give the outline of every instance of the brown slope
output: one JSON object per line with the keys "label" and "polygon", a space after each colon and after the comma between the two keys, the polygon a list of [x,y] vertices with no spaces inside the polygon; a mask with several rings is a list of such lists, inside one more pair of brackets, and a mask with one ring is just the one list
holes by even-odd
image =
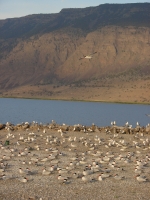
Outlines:
{"label": "brown slope", "polygon": [[[27,84],[49,84],[58,81],[56,82],[73,83],[71,82],[86,80],[108,76],[116,76],[116,74],[127,72],[138,68],[140,73],[150,74],[150,50],[149,37],[150,29],[142,27],[137,28],[133,27],[121,27],[109,26],[90,33],[85,38],[81,31],[77,31],[70,29],[54,32],[40,36],[32,37],[26,40],[20,40],[16,46],[12,50],[5,58],[1,59],[0,68],[1,72],[0,77],[0,82],[1,88],[9,88]],[[96,53],[91,60],[86,59],[78,60],[83,55],[87,55],[96,51]]]}
{"label": "brown slope", "polygon": [[[56,73],[60,79],[62,79],[73,81],[85,80],[89,79],[98,78],[108,75],[115,75],[133,69],[133,70],[139,68],[142,73],[150,74],[150,47],[149,38],[150,28],[138,27],[140,28],[130,27],[123,27],[125,28],[112,26],[110,27],[106,27],[90,33],[87,35],[84,41],[76,50],[65,62],[61,67],[57,69]],[[78,60],[83,55],[87,55],[96,51],[96,53],[91,60],[86,59]]]}
{"label": "brown slope", "polygon": [[83,38],[82,33],[76,31],[76,37],[71,31],[62,31],[46,34],[41,35],[43,36],[38,36],[32,37],[26,40],[19,40],[18,44],[12,49],[8,55],[1,59],[0,68],[1,71],[0,76],[0,82],[1,88],[9,88],[27,84],[50,83],[55,79],[55,70],[65,62],[68,58],[75,50],[78,45],[82,42]]}

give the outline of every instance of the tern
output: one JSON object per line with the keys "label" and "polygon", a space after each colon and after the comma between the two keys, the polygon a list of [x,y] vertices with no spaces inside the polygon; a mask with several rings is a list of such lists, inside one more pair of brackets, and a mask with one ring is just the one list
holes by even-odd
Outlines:
{"label": "tern", "polygon": [[88,59],[92,59],[93,55],[97,53],[98,52],[93,52],[95,53],[92,53],[88,55],[84,56],[78,59],[80,60],[85,58]]}

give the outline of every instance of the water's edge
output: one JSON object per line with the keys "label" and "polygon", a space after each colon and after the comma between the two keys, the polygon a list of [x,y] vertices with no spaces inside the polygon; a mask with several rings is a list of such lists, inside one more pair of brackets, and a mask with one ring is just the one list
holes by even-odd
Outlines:
{"label": "water's edge", "polygon": [[31,97],[33,98],[27,97],[18,97],[14,96],[13,98],[13,96],[9,97],[9,96],[6,97],[0,96],[1,99],[6,99],[4,98],[9,99],[23,99],[38,100],[47,100],[54,101],[52,100],[57,101],[64,101],[79,102],[91,102],[95,103],[93,102],[97,103],[95,102],[103,103],[107,103],[122,104],[133,104],[137,105],[135,104],[144,105],[150,105],[150,102],[143,102],[145,103],[139,102],[131,102],[115,101],[99,101],[85,100],[69,99],[55,99],[45,98],[33,97],[35,98]]}

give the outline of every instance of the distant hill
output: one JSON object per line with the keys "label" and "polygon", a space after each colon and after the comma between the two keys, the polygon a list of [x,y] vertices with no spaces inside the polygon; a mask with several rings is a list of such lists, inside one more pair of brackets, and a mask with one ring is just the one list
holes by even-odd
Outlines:
{"label": "distant hill", "polygon": [[30,37],[34,35],[48,33],[68,27],[72,28],[79,29],[88,33],[90,32],[106,26],[112,25],[124,27],[125,26],[150,27],[150,3],[137,3],[135,4],[103,4],[96,7],[81,8],[81,9],[77,8],[71,9],[63,9],[57,14],[37,14],[31,15],[24,17],[11,19],[1,20],[0,23],[0,39],[19,38],[26,38]]}
{"label": "distant hill", "polygon": [[[91,7],[79,9],[62,9],[58,14],[39,14],[31,15],[19,18],[0,20],[0,88],[1,96],[18,96],[22,90],[21,96],[32,96],[40,97],[43,93],[45,98],[56,98],[57,95],[53,95],[58,87],[68,87],[68,92],[73,85],[82,91],[83,87],[92,88],[96,85],[102,87],[108,86],[110,81],[114,84],[118,85],[132,81],[141,87],[141,80],[147,80],[145,91],[149,88],[150,74],[150,3],[138,3],[134,4],[103,4],[96,7]],[[79,60],[83,55],[87,55],[96,51],[92,59],[85,59]],[[38,92],[39,86],[43,86],[47,87],[46,91],[51,87],[50,97],[45,90]],[[149,95],[145,92],[145,96],[146,100],[136,100],[139,101],[150,102]],[[27,92],[33,85],[32,91],[32,95]],[[15,89],[19,89],[19,94],[14,92]],[[58,98],[65,96],[64,92]],[[87,97],[77,98],[78,99],[87,99]],[[73,98],[67,95],[66,99]],[[101,101],[101,98],[96,99]],[[92,97],[88,99],[92,100]],[[110,100],[106,98],[105,100]],[[115,101],[124,101],[118,100]]]}

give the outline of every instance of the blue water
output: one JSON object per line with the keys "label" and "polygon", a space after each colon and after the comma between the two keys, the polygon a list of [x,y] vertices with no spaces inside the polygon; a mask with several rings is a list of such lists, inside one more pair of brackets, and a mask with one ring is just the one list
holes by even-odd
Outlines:
{"label": "blue water", "polygon": [[109,126],[111,123],[111,121],[116,121],[116,124],[120,126],[124,125],[127,121],[135,127],[137,122],[139,122],[141,126],[146,126],[150,121],[150,117],[148,117],[144,114],[150,114],[150,105],[128,104],[103,103],[99,102],[81,102],[50,100],[38,100],[24,99],[4,98],[0,98],[0,123],[4,123],[9,122],[15,124],[28,121],[29,122],[36,121],[39,123],[51,123],[51,120],[55,120],[59,124],[64,123],[70,125],[79,124],[86,125],[90,125],[93,123],[99,126]]}

